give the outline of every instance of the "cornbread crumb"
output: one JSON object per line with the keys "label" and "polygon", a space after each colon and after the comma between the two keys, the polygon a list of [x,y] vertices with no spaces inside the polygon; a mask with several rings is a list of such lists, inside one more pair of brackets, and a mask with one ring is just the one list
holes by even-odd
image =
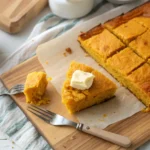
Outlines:
{"label": "cornbread crumb", "polygon": [[67,55],[65,51],[63,54],[66,58]]}
{"label": "cornbread crumb", "polygon": [[65,52],[63,54],[66,58],[67,56],[67,54],[72,54],[72,52],[71,48],[66,48]]}
{"label": "cornbread crumb", "polygon": [[87,53],[86,52],[85,57],[89,57],[89,54]]}
{"label": "cornbread crumb", "polygon": [[144,112],[150,112],[150,108],[148,107],[146,108],[145,108],[141,111]]}
{"label": "cornbread crumb", "polygon": [[53,79],[50,77],[48,77],[47,80],[50,81]]}
{"label": "cornbread crumb", "polygon": [[107,114],[103,114],[104,119],[106,116],[107,118]]}
{"label": "cornbread crumb", "polygon": [[66,52],[70,54],[72,54],[72,52],[71,48],[66,48]]}

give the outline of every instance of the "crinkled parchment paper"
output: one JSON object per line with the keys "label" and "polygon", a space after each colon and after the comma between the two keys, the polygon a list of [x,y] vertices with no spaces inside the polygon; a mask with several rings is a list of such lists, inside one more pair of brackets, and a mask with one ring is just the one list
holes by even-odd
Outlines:
{"label": "crinkled parchment paper", "polygon": [[[114,98],[103,103],[89,108],[79,112],[76,115],[79,121],[88,125],[93,126],[104,128],[111,124],[119,121],[123,119],[127,118],[140,111],[145,107],[134,95],[125,88],[120,85],[110,74],[96,63],[91,57],[87,57],[86,54],[80,46],[79,42],[77,40],[78,36],[81,31],[86,31],[97,25],[117,16],[128,11],[146,1],[138,1],[136,6],[131,4],[122,6],[112,10],[111,11],[85,22],[72,29],[61,36],[38,47],[37,51],[37,55],[39,60],[44,68],[48,76],[52,77],[52,83],[55,87],[57,91],[61,94],[62,85],[65,79],[65,76],[71,61],[74,60],[85,64],[93,67],[101,72],[117,84],[118,88]],[[67,54],[66,58],[64,55],[65,49],[68,47],[72,49],[72,54],[65,53]]]}

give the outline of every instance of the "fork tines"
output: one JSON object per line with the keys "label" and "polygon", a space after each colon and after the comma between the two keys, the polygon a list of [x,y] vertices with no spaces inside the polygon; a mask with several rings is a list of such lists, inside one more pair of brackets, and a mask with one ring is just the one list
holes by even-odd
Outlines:
{"label": "fork tines", "polygon": [[45,121],[49,123],[52,118],[53,120],[53,118],[55,114],[49,111],[50,110],[43,109],[33,105],[29,105],[27,109],[34,114]]}
{"label": "fork tines", "polygon": [[11,88],[16,89],[24,89],[24,85],[23,84],[19,84],[13,87]]}
{"label": "fork tines", "polygon": [[9,90],[10,92],[15,94],[18,93],[25,91],[24,90],[24,85],[23,84],[19,84],[13,87]]}

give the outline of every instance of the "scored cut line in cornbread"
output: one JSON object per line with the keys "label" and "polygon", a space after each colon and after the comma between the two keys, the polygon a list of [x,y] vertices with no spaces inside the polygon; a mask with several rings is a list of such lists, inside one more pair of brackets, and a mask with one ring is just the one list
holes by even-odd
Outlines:
{"label": "scored cut line in cornbread", "polygon": [[[85,44],[83,39],[79,36],[79,43],[80,41],[82,47],[100,64],[126,87],[130,89],[146,106],[149,106],[150,100],[150,95],[144,92],[143,91],[142,87],[137,84],[133,82],[136,80],[130,80],[131,75],[135,72],[141,68],[147,64],[145,68],[147,68],[145,69],[141,69],[144,75],[147,69],[150,68],[149,47],[149,43],[148,41],[144,42],[137,42],[137,44],[143,44],[140,49],[135,48],[130,46],[131,41],[134,39],[133,44],[136,38],[141,40],[142,36],[142,40],[147,38],[148,40],[149,38],[150,37],[146,35],[149,30],[149,18],[146,16],[150,16],[150,2],[147,2],[147,3],[127,13],[117,17],[107,22],[103,25],[100,25],[104,28],[106,28],[115,36],[116,36],[125,43],[125,45],[131,48],[130,50],[126,50],[122,49],[118,51],[117,51],[110,56],[108,57],[104,60],[103,59],[100,55],[101,54],[94,52],[96,51],[95,46],[94,49],[93,49]],[[145,87],[144,85],[144,90],[146,86],[147,92],[149,90],[150,92],[150,83],[146,81],[146,85]],[[88,40],[92,38],[92,33],[90,33],[90,38],[86,38],[86,40]],[[93,46],[96,43],[93,40],[92,42]],[[100,31],[99,35],[103,33],[101,32]],[[149,78],[148,74],[146,78]],[[115,46],[115,41],[114,43],[112,42]],[[101,46],[99,46],[100,50]],[[112,62],[114,62],[113,64],[112,66]],[[141,77],[141,81],[142,79],[143,77]],[[121,59],[125,58],[124,60]],[[86,33],[83,34],[86,35]],[[137,20],[135,19],[138,18]],[[120,56],[123,55],[125,56]],[[110,62],[108,61],[111,60]],[[139,93],[137,92],[140,91]],[[142,72],[141,75],[142,76]]]}
{"label": "scored cut line in cornbread", "polygon": [[[62,103],[64,103],[70,113],[74,113],[75,112],[91,106],[102,102],[107,99],[113,97],[117,87],[116,86],[114,83],[102,74],[96,70],[86,65],[78,63],[73,61],[70,65],[70,66],[67,73],[65,82],[64,83],[62,90]],[[71,87],[70,84],[72,76],[72,74],[77,70],[81,70],[83,71],[92,73],[95,77],[92,86],[87,90],[79,90]]]}
{"label": "scored cut line in cornbread", "polygon": [[145,61],[136,54],[129,48],[126,48],[124,49],[118,53],[107,59],[106,66],[105,64],[105,69],[109,72],[122,84],[126,86],[127,85],[123,83],[127,81],[125,81],[127,76],[128,75],[134,70],[140,66],[141,66],[144,62]]}
{"label": "scored cut line in cornbread", "polygon": [[113,30],[113,33],[119,37],[123,42],[127,44],[134,39],[139,35],[140,35],[146,31],[148,29],[146,28],[140,24],[139,24],[135,21],[134,20],[130,20],[130,21],[126,23],[121,25]]}
{"label": "scored cut line in cornbread", "polygon": [[[133,41],[128,45],[140,56],[146,60],[150,57],[150,30],[147,30],[146,32],[139,36]],[[149,19],[150,21],[150,18]]]}
{"label": "scored cut line in cornbread", "polygon": [[101,33],[91,37],[92,38],[89,38],[85,40],[82,40],[79,36],[79,40],[81,44],[85,49],[86,51],[94,53],[92,55],[93,57],[96,56],[98,61],[100,58],[102,62],[107,61],[105,60],[114,54],[118,51],[124,48],[125,46],[121,41],[110,32],[106,29],[104,29]]}
{"label": "scored cut line in cornbread", "polygon": [[134,18],[139,17],[145,17],[150,16],[150,8],[149,10],[150,6],[150,2],[146,2],[148,3],[145,3],[142,5],[138,7],[137,8],[130,11],[125,14],[123,14],[114,18],[110,20],[105,23],[104,22],[104,27],[110,30],[111,31],[117,27],[125,23]]}
{"label": "scored cut line in cornbread", "polygon": [[[105,23],[104,23],[103,27],[108,29],[109,31],[113,33],[121,39],[124,43],[128,45],[128,43],[134,39],[136,37],[141,34],[145,32],[148,27],[149,29],[150,27],[150,19],[149,21],[150,13],[150,2],[148,2],[138,7],[137,8],[130,11],[125,14],[123,14],[110,20]],[[128,21],[130,25],[129,26],[130,28],[125,27],[128,26]],[[138,28],[140,29],[139,32],[136,32]],[[145,29],[145,31],[144,30],[142,27],[146,28]]]}
{"label": "scored cut line in cornbread", "polygon": [[133,73],[129,75],[127,79],[128,79],[126,83],[129,89],[142,101],[145,105],[149,107],[150,105],[150,65],[146,63],[144,65],[140,67],[136,70],[132,72]]}
{"label": "scored cut line in cornbread", "polygon": [[136,54],[129,48],[125,48],[125,49],[116,54],[108,59],[107,62],[107,66],[108,66],[114,69],[114,70],[122,75],[126,75],[125,76],[129,74],[135,69],[139,66],[144,63],[144,60],[141,58]]}

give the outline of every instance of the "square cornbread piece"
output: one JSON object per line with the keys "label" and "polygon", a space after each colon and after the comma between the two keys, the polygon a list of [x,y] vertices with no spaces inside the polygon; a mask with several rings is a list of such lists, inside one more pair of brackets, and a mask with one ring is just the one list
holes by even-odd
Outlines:
{"label": "square cornbread piece", "polygon": [[146,32],[139,36],[133,41],[128,45],[140,56],[145,59],[148,59],[150,56],[150,39],[149,41],[150,37],[150,30],[147,30]]}
{"label": "square cornbread piece", "polygon": [[147,28],[150,29],[150,14],[149,12],[149,17],[144,16],[146,17],[143,16],[134,18],[134,22],[135,20],[136,22],[141,24]]}
{"label": "square cornbread piece", "polygon": [[128,76],[128,80],[127,84],[129,89],[148,107],[150,107],[150,65],[146,63],[144,65],[140,67],[136,70],[132,72],[133,73]]}
{"label": "square cornbread piece", "polygon": [[131,20],[126,23],[121,25],[113,30],[113,33],[117,35],[121,40],[127,44],[131,41],[135,39],[135,38],[143,33],[148,29],[146,28],[140,24],[133,20]]}
{"label": "square cornbread piece", "polygon": [[99,63],[102,65],[104,65],[107,58],[108,58],[114,54],[118,51],[124,48],[125,46],[119,39],[106,29],[102,29],[104,30],[100,33],[89,38],[85,40],[80,36],[79,35],[79,39],[78,39],[81,44],[81,45],[85,50],[87,52]]}
{"label": "square cornbread piece", "polygon": [[33,73],[29,73],[26,80],[25,84],[24,93],[26,98],[26,102],[28,103],[37,105],[46,104],[48,103],[48,99],[43,99],[43,96],[45,92],[46,88],[46,87],[48,83],[46,76],[47,75],[43,72],[31,72]]}
{"label": "square cornbread piece", "polygon": [[[148,3],[143,3],[145,4],[138,6],[140,7],[137,7],[134,9],[124,14],[121,14],[121,15],[114,18],[110,20],[108,20],[105,24],[104,22],[104,27],[105,27],[111,31],[112,33],[113,29],[114,29],[123,24],[128,22],[128,21],[138,17],[138,18],[141,17],[139,18],[144,17],[144,18],[147,17],[147,19],[150,15],[150,11],[149,10],[150,6],[150,2],[146,2]],[[144,23],[143,24],[146,28],[148,24],[149,26],[149,21],[146,19],[142,20],[136,21],[138,22],[140,21],[140,23]]]}
{"label": "square cornbread piece", "polygon": [[107,60],[107,70],[116,78],[123,84],[124,84],[124,78],[129,74],[135,69],[144,63],[144,60],[135,53],[129,48],[125,48],[125,49],[114,55]]}
{"label": "square cornbread piece", "polygon": [[[65,82],[64,83],[62,90],[62,103],[64,103],[70,113],[73,113],[81,110],[96,104],[98,104],[112,97],[113,97],[117,87],[116,86],[114,83],[102,74],[96,70],[86,65],[75,62],[72,62],[67,73]],[[89,89],[85,90],[79,90],[71,87],[70,84],[73,73],[77,70],[79,70],[91,73],[95,76],[92,86]]]}

